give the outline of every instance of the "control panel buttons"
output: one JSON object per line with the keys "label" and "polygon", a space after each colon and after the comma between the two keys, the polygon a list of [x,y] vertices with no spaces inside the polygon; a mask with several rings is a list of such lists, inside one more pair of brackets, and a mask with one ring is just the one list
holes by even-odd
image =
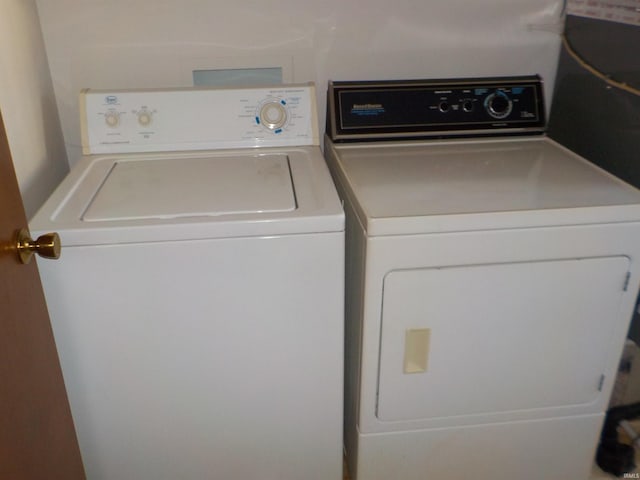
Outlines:
{"label": "control panel buttons", "polygon": [[288,120],[288,113],[282,101],[270,101],[265,103],[260,107],[258,117],[261,124],[270,130],[277,130],[282,128]]}

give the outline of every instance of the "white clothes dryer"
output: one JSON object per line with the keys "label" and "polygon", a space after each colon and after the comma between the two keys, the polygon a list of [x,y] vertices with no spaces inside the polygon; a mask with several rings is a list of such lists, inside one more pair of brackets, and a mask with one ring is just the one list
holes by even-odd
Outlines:
{"label": "white clothes dryer", "polygon": [[640,277],[640,192],[545,137],[541,80],[536,77],[438,81],[332,82],[329,87],[328,132],[324,152],[343,200],[347,218],[345,443],[350,475],[354,480],[563,479],[588,477],[638,289]]}
{"label": "white clothes dryer", "polygon": [[320,148],[313,85],[294,85],[269,88],[85,91],[81,94],[84,156],[32,220],[31,232],[59,231],[63,246],[60,260],[39,265],[87,477],[93,480],[108,479],[333,479],[342,479],[344,215]]}

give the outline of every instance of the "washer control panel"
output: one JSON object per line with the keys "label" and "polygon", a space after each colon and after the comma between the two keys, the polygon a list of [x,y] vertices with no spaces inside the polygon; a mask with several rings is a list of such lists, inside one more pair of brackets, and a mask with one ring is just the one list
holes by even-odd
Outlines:
{"label": "washer control panel", "polygon": [[386,81],[374,82],[329,82],[327,119],[328,117],[329,133],[334,141],[357,141],[401,138],[448,137],[543,133],[545,126],[544,105],[541,79],[537,76],[475,79]]}
{"label": "washer control panel", "polygon": [[80,95],[82,140],[84,153],[112,153],[237,148],[319,145],[315,88],[312,84],[252,88],[180,88],[161,90],[133,90],[111,91],[85,89]]}

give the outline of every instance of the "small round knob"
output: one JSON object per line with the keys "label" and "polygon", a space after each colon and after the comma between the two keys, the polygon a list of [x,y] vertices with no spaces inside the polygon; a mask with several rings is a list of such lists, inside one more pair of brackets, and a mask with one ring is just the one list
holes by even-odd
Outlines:
{"label": "small round knob", "polygon": [[44,258],[57,259],[60,257],[61,249],[61,243],[58,233],[49,233],[41,235],[36,241],[32,240],[27,229],[22,229],[17,233],[16,244],[16,248],[20,261],[24,264],[28,264],[35,253]]}
{"label": "small round knob", "polygon": [[150,125],[152,121],[152,115],[149,111],[145,110],[141,110],[138,114],[138,121],[139,125],[144,127]]}
{"label": "small round knob", "polygon": [[118,113],[114,111],[110,111],[105,114],[105,121],[106,125],[112,128],[114,128],[118,126],[120,122],[120,117]]}

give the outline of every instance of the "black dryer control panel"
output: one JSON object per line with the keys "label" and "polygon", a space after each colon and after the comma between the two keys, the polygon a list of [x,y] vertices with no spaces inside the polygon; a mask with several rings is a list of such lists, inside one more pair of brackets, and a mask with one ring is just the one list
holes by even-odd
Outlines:
{"label": "black dryer control panel", "polygon": [[544,105],[541,79],[537,76],[476,79],[384,81],[374,82],[330,82],[328,93],[327,132],[334,141],[356,141],[434,137],[438,138],[447,137],[542,133],[545,127]]}

